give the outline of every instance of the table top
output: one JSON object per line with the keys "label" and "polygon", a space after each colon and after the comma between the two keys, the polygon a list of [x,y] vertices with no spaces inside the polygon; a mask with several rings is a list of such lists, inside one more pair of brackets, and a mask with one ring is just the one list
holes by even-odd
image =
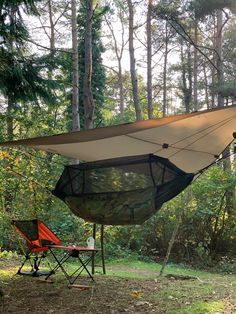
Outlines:
{"label": "table top", "polygon": [[73,251],[98,251],[98,249],[94,248],[93,249],[91,248],[79,246],[73,245],[68,246],[58,245],[48,245],[49,248],[54,248],[67,250],[71,251],[75,250]]}

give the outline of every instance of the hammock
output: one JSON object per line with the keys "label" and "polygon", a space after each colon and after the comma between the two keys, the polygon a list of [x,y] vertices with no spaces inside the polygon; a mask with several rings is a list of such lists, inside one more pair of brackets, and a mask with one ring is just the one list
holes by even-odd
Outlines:
{"label": "hammock", "polygon": [[161,207],[163,203],[169,200],[181,192],[193,180],[193,174],[185,173],[172,164],[166,159],[151,155],[145,155],[143,156],[136,156],[119,158],[102,161],[79,164],[66,166],[57,184],[53,194],[61,199],[67,204],[74,214],[90,222],[113,225],[141,224],[155,213]]}

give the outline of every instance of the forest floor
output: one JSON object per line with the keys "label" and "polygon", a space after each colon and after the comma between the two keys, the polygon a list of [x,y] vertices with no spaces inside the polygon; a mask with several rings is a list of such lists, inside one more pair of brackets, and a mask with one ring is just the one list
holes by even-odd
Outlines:
{"label": "forest floor", "polygon": [[[97,313],[101,314],[132,313],[148,314],[153,313],[167,313],[204,314],[236,313],[236,276],[215,274],[191,270],[175,266],[167,266],[166,271],[167,276],[158,277],[160,265],[153,263],[146,263],[138,261],[118,261],[107,263],[107,275],[95,274],[95,283],[86,276],[80,277],[76,284],[91,286],[86,290],[81,290],[77,288],[68,289],[64,275],[60,271],[53,276],[53,283],[45,283],[43,277],[37,278],[15,275],[19,261],[15,260],[0,260],[0,284],[4,292],[4,296],[0,298],[0,313],[15,313],[19,314],[34,313],[54,313],[58,314],[71,313]],[[194,276],[194,278],[182,278],[181,275]],[[72,272],[75,264],[70,265]]]}

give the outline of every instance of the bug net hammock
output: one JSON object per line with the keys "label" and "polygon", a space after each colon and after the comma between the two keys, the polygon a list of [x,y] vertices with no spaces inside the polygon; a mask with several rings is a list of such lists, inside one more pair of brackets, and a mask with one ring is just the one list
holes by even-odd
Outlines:
{"label": "bug net hammock", "polygon": [[151,155],[144,155],[142,156],[137,156],[118,158],[103,161],[91,162],[82,164],[66,166],[57,184],[53,194],[63,200],[70,208],[74,214],[87,220],[96,223],[112,225],[140,224],[152,216],[161,207],[163,203],[169,200],[181,192],[193,180],[193,174],[186,173],[175,166],[166,159]]}

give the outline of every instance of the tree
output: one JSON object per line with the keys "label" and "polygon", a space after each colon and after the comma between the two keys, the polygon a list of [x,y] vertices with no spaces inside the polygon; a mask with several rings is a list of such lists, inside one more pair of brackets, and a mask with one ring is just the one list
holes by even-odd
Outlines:
{"label": "tree", "polygon": [[[117,1],[113,1],[115,6],[115,9],[111,8],[108,13],[110,13],[105,15],[105,20],[108,27],[110,31],[113,42],[113,47],[117,61],[117,65],[118,69],[117,70],[113,68],[113,71],[117,73],[118,77],[119,102],[120,114],[122,118],[124,115],[124,86],[122,78],[123,74],[122,64],[122,60],[124,52],[125,47],[127,43],[126,39],[125,38],[125,29],[127,22],[125,15],[126,15],[126,7],[123,2],[119,0]],[[115,32],[117,29],[117,24],[119,21],[120,29],[120,41],[119,41]],[[115,25],[113,25],[112,17],[115,16],[113,15],[117,16],[117,20],[115,21]]]}
{"label": "tree", "polygon": [[93,9],[93,0],[89,0],[85,2],[87,3],[86,10],[85,28],[84,39],[85,50],[84,59],[84,67],[83,90],[83,100],[85,120],[85,129],[89,129],[93,128],[94,110],[94,103],[93,96],[91,88],[92,70],[92,31]]}
{"label": "tree", "polygon": [[[81,1],[78,16],[78,38],[79,60],[79,71],[80,75],[79,82],[79,87],[80,95],[79,93],[81,127],[89,128],[93,126],[94,123],[98,124],[102,121],[101,112],[101,108],[104,102],[105,76],[105,69],[102,63],[102,54],[104,51],[104,47],[101,38],[101,30],[102,18],[109,8],[97,6],[93,9],[93,12],[89,6],[89,14],[87,12],[86,1]],[[85,24],[87,14],[92,18]],[[86,27],[89,27],[90,31],[86,31]],[[87,41],[85,46],[85,36]]]}
{"label": "tree", "polygon": [[153,119],[153,102],[152,83],[152,14],[153,4],[153,0],[148,0],[147,19],[146,33],[147,39],[147,97],[148,115],[149,119]]}
{"label": "tree", "polygon": [[[195,111],[198,110],[198,52],[196,47],[195,46],[194,49],[194,53],[193,70],[193,106]],[[197,21],[194,21],[194,41],[196,46],[198,45],[198,25]]]}
{"label": "tree", "polygon": [[[224,82],[223,62],[222,46],[223,36],[223,15],[221,10],[218,10],[217,13],[217,17],[216,36],[215,43],[216,57],[217,77],[217,82],[218,88],[222,86]],[[218,92],[218,106],[220,107],[224,106],[224,99],[221,94],[221,93]]]}
{"label": "tree", "polygon": [[167,22],[165,20],[164,24],[165,23],[164,47],[163,66],[163,103],[162,110],[163,116],[166,116],[167,114],[168,105],[167,100],[167,88],[168,90],[167,83],[167,76],[168,58],[170,51],[171,53],[171,48],[169,48],[170,38],[170,36]]}
{"label": "tree", "polygon": [[[22,104],[31,103],[38,105],[40,99],[48,101],[54,97],[53,92],[53,87],[55,87],[55,83],[49,79],[43,76],[42,72],[48,65],[48,59],[44,56],[37,58],[27,52],[26,42],[29,36],[28,32],[22,17],[21,10],[25,10],[26,13],[31,14],[38,14],[34,3],[37,1],[14,1],[0,4],[0,10],[1,14],[0,18],[2,22],[0,32],[2,40],[0,48],[0,58],[1,62],[0,73],[0,90],[6,101],[6,112],[5,116],[6,120],[6,135],[7,139],[12,140],[14,136],[14,131],[17,118],[17,114],[20,110]],[[12,196],[7,189],[5,196],[5,209],[10,211],[12,203]]]}
{"label": "tree", "polygon": [[78,46],[78,42],[77,19],[76,0],[71,0],[71,13],[72,35],[72,131],[76,131],[80,130],[80,126],[79,107],[79,73]]}
{"label": "tree", "polygon": [[62,48],[65,43],[65,39],[69,37],[71,31],[71,27],[68,27],[68,20],[69,18],[71,23],[71,15],[67,14],[70,8],[68,0],[41,0],[37,5],[38,14],[30,20],[30,24],[28,27],[30,37],[26,40],[29,42],[30,48],[37,52],[35,52],[35,56],[41,55],[48,60],[48,64],[43,71],[45,77],[52,81],[57,81],[61,83],[59,88],[53,90],[55,97],[49,101],[46,105],[44,103],[41,107],[40,115],[45,117],[43,119],[48,126],[47,130],[50,134],[54,133],[56,128],[60,125],[61,131],[65,129],[63,123],[65,122],[60,118],[58,113],[62,111],[69,102],[71,102],[71,98],[67,97],[68,93],[67,85],[72,86],[71,82],[72,78],[68,79],[68,76],[64,75],[66,71],[71,73],[71,60],[69,60],[69,56],[71,57],[72,51],[68,48]]}
{"label": "tree", "polygon": [[[46,50],[50,50],[50,51],[53,56],[58,49],[58,43],[62,41],[63,36],[65,36],[66,28],[66,13],[68,9],[69,5],[69,0],[41,0],[37,7],[39,14],[37,17],[36,24],[33,28],[33,31],[37,31],[42,36],[38,39],[39,43],[38,44],[34,38],[33,42],[35,45],[39,45]],[[49,41],[49,45],[47,48],[44,44],[47,39]],[[63,28],[63,33],[62,30],[62,26]],[[37,25],[40,24],[40,26]]]}
{"label": "tree", "polygon": [[56,84],[42,75],[42,70],[48,66],[48,60],[45,56],[37,58],[33,55],[26,54],[27,49],[26,44],[29,35],[23,20],[21,12],[21,9],[25,10],[29,14],[36,14],[37,13],[35,5],[33,1],[16,1],[2,4],[0,8],[2,24],[2,28],[0,30],[2,40],[0,50],[1,67],[0,68],[0,89],[7,102],[7,136],[9,140],[13,138],[14,125],[13,116],[18,106],[18,102],[24,102],[31,101],[37,103],[38,96],[39,97],[46,100],[53,98],[52,88]]}
{"label": "tree", "polygon": [[131,78],[132,84],[133,98],[136,114],[137,121],[138,120],[142,120],[142,113],[140,103],[138,87],[138,80],[136,72],[136,65],[134,51],[134,13],[132,0],[127,0],[129,12],[129,44],[130,64],[130,68]]}

